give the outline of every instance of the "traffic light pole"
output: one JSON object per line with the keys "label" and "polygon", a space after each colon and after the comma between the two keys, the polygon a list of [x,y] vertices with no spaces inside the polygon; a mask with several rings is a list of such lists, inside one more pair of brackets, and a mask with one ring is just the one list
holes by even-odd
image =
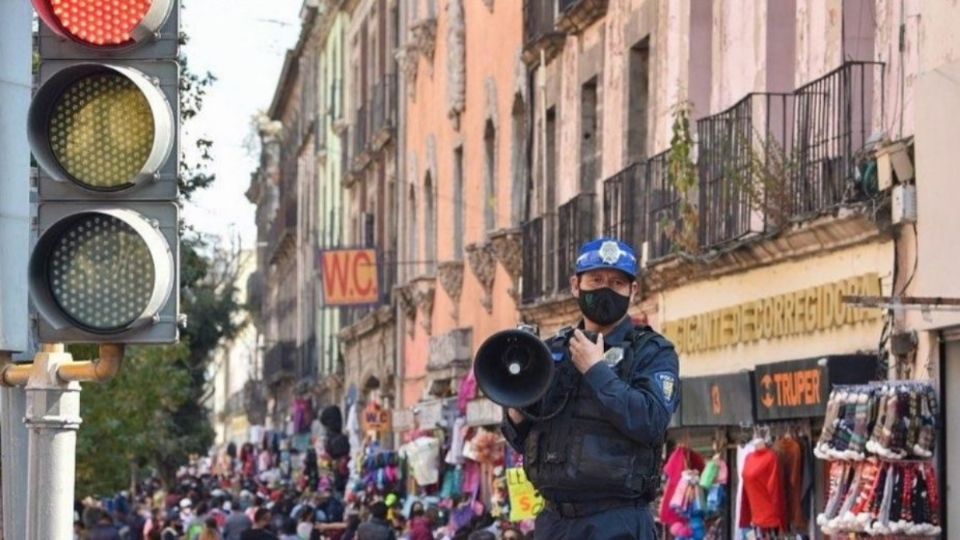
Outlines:
{"label": "traffic light pole", "polygon": [[44,345],[30,365],[6,366],[0,374],[0,381],[7,386],[26,384],[26,413],[24,420],[28,431],[27,504],[27,517],[26,538],[33,540],[71,540],[73,533],[73,509],[76,463],[76,434],[81,422],[80,411],[80,381],[107,381],[118,372],[123,356],[123,346],[106,344],[100,347],[100,361],[75,363],[62,344]]}

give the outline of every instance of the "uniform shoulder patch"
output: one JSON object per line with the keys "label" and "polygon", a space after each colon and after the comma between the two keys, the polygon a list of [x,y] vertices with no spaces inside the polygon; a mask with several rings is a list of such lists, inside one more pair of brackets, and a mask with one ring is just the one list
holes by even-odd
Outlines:
{"label": "uniform shoulder patch", "polygon": [[661,373],[656,373],[654,378],[666,402],[672,402],[676,395],[677,387],[676,389],[677,383],[676,377],[673,373],[665,372],[659,372]]}

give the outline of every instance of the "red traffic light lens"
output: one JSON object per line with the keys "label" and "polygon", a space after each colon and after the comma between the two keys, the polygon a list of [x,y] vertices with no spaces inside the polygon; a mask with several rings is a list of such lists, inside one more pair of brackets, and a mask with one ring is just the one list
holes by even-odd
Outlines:
{"label": "red traffic light lens", "polygon": [[150,9],[153,0],[51,0],[50,4],[53,13],[62,28],[74,38],[85,43],[96,46],[114,46],[126,44],[132,40],[132,34]]}

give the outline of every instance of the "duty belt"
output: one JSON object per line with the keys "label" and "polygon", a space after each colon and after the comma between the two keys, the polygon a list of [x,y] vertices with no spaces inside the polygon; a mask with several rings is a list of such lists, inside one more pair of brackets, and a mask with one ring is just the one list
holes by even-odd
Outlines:
{"label": "duty belt", "polygon": [[640,507],[645,506],[650,502],[643,499],[633,499],[617,498],[615,499],[604,499],[581,502],[563,502],[545,501],[545,507],[555,512],[563,518],[581,518],[600,513],[612,509],[628,507]]}

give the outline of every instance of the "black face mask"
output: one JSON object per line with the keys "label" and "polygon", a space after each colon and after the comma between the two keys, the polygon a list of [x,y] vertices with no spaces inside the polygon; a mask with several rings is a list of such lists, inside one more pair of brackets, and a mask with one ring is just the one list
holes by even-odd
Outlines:
{"label": "black face mask", "polygon": [[629,305],[630,297],[619,294],[610,288],[606,287],[587,291],[581,289],[578,300],[580,310],[587,319],[601,326],[608,326],[621,320],[627,312]]}

